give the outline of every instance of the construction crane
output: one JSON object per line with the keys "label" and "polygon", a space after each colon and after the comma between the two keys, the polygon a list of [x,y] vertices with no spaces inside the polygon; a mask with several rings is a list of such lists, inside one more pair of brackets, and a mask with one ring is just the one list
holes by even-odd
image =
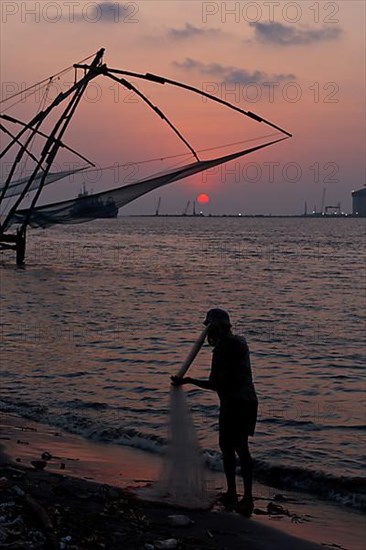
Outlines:
{"label": "construction crane", "polygon": [[155,213],[156,216],[159,216],[159,214],[161,203],[161,195],[158,200],[157,207]]}
{"label": "construction crane", "polygon": [[192,201],[188,200],[185,208],[182,214],[184,216],[186,216],[187,215],[190,204],[190,202]]}

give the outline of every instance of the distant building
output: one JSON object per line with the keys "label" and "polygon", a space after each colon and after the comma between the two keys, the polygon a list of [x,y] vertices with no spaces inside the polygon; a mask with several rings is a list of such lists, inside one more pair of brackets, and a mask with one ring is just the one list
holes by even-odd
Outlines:
{"label": "distant building", "polygon": [[362,217],[366,217],[366,187],[364,187],[360,189],[352,192],[352,209],[353,215],[357,215]]}

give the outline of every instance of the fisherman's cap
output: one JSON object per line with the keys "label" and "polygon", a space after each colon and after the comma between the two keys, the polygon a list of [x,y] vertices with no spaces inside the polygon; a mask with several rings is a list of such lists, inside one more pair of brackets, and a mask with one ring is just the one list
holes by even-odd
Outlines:
{"label": "fisherman's cap", "polygon": [[215,308],[209,310],[206,315],[206,318],[203,324],[206,326],[212,323],[217,324],[224,325],[230,328],[231,326],[229,314],[224,310],[219,308]]}

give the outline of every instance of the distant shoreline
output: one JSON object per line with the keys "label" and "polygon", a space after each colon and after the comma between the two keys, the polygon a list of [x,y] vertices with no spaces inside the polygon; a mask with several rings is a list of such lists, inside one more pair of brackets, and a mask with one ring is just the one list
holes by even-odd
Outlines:
{"label": "distant shoreline", "polygon": [[363,216],[351,214],[325,215],[318,214],[300,215],[296,214],[284,215],[260,214],[245,214],[241,215],[233,214],[204,214],[200,215],[164,214],[154,215],[156,214],[124,214],[117,217],[136,217],[159,218],[288,218],[321,219],[336,219],[340,218],[365,219],[365,217]]}

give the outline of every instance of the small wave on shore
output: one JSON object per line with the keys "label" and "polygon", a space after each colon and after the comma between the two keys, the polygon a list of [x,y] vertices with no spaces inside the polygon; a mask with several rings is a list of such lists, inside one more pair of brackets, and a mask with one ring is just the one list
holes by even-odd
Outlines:
{"label": "small wave on shore", "polygon": [[[342,476],[338,477],[323,471],[311,470],[305,467],[294,467],[283,464],[273,463],[269,460],[255,459],[255,478],[264,484],[281,489],[304,492],[314,495],[323,499],[360,510],[366,510],[366,482],[365,478],[354,476]],[[148,453],[164,455],[167,447],[167,439],[159,435],[132,428],[127,428],[120,426],[109,426],[76,412],[68,412],[62,415],[55,414],[48,411],[47,407],[13,404],[0,400],[0,410],[18,414],[26,418],[61,428],[67,432],[76,434],[92,441],[124,446],[141,450]],[[205,448],[203,454],[206,467],[210,470],[218,472],[223,472],[221,453],[215,449]],[[98,411],[102,408],[99,403],[89,404],[89,408],[94,408]]]}

